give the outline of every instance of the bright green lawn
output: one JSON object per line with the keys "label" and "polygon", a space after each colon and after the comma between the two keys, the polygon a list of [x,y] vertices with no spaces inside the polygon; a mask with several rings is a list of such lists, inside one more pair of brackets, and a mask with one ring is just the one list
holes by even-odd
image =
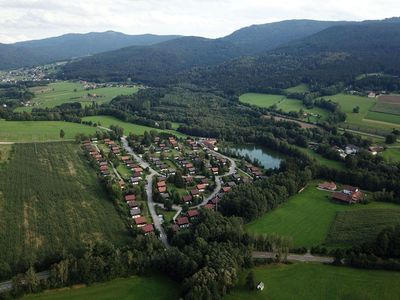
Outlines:
{"label": "bright green lawn", "polygon": [[381,271],[356,269],[319,264],[296,263],[288,265],[273,265],[253,268],[257,281],[263,281],[265,285],[265,290],[250,292],[245,287],[245,278],[247,273],[242,274],[239,286],[232,291],[230,295],[227,296],[223,299],[230,300],[238,300],[249,299],[256,300],[260,299],[265,300],[269,299],[274,300],[322,300],[373,300],[377,299],[384,300],[391,300],[400,299],[400,272]]}
{"label": "bright green lawn", "polygon": [[97,130],[96,128],[85,125],[67,122],[57,121],[10,121],[0,120],[0,141],[30,142],[35,141],[40,141],[61,140],[59,135],[62,128],[65,133],[64,139],[73,139],[77,133],[90,134],[94,134]]}
{"label": "bright green lawn", "polygon": [[50,291],[39,294],[24,297],[24,299],[45,300],[84,300],[89,299],[104,300],[115,299],[122,300],[126,299],[141,300],[169,300],[178,299],[178,287],[176,283],[164,277],[135,277],[118,279],[108,282],[96,284],[90,286],[77,289],[71,289],[59,291]]}
{"label": "bright green lawn", "polygon": [[[129,95],[137,92],[139,88],[133,87],[112,87],[100,88],[92,90],[84,90],[83,83],[63,81],[61,82],[52,83],[47,86],[36,87],[31,89],[35,94],[35,97],[32,101],[35,108],[54,107],[61,104],[69,102],[79,102],[83,105],[89,105],[94,101],[100,104],[108,102],[119,95]],[[20,107],[15,111],[31,111],[33,107]],[[95,94],[100,97],[93,98],[88,96],[89,92],[91,95]],[[76,89],[76,92],[73,90]]]}
{"label": "bright green lawn", "polygon": [[[366,117],[368,119],[369,119],[382,122],[393,123],[399,125],[400,125],[400,115],[386,114],[388,113],[377,112],[369,111]],[[395,124],[393,127],[397,127]]]}
{"label": "bright green lawn", "polygon": [[98,124],[99,124],[100,122],[101,126],[108,127],[112,125],[117,125],[123,128],[124,128],[124,134],[128,135],[129,133],[133,133],[138,135],[142,135],[145,131],[151,132],[149,131],[165,132],[170,133],[176,136],[186,138],[186,135],[180,133],[174,130],[162,130],[146,126],[129,123],[120,120],[114,117],[108,116],[93,116],[89,117],[86,117],[82,119],[85,121],[91,121]]}
{"label": "bright green lawn", "polygon": [[300,84],[300,85],[286,89],[285,90],[286,92],[293,93],[304,93],[310,90],[309,89],[309,88],[307,84]]}
{"label": "bright green lawn", "polygon": [[[269,107],[276,104],[278,109],[283,109],[281,110],[285,112],[289,112],[293,111],[298,112],[301,108],[306,112],[321,115],[321,120],[328,118],[328,111],[318,108],[308,109],[303,105],[301,100],[289,99],[285,96],[281,95],[263,94],[253,93],[248,93],[239,97],[241,102],[261,107]],[[313,118],[309,121],[319,121]]]}
{"label": "bright green lawn", "polygon": [[262,217],[246,226],[249,232],[270,234],[275,233],[285,236],[293,237],[294,247],[308,247],[325,244],[324,243],[337,212],[344,211],[362,209],[387,208],[400,209],[400,206],[393,204],[373,202],[367,205],[358,204],[349,206],[349,205],[334,203],[329,197],[330,193],[325,191],[318,190],[316,186],[318,182],[313,182],[301,193],[294,196],[287,202],[280,207],[272,211],[267,213]]}
{"label": "bright green lawn", "polygon": [[387,148],[381,155],[389,162],[393,162],[395,163],[400,162],[400,148]]}
{"label": "bright green lawn", "polygon": [[296,147],[300,150],[307,154],[311,157],[317,160],[317,162],[321,165],[326,166],[330,168],[339,169],[344,169],[344,163],[337,161],[328,159],[317,153],[311,149],[307,148]]}

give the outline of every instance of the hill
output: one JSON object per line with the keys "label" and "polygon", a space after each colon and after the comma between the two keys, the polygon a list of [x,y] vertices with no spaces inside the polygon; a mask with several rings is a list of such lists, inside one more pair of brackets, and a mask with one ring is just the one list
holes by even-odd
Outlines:
{"label": "hill", "polygon": [[220,64],[235,58],[263,53],[297,39],[310,35],[334,25],[343,23],[306,20],[292,20],[261,25],[255,25],[241,29],[225,37],[218,39],[208,39],[196,37],[185,37],[147,47],[131,47],[101,54],[75,62],[65,67],[62,78],[77,78],[101,80],[124,80],[128,78],[148,83],[158,84],[175,79],[175,74],[196,67],[206,67]]}
{"label": "hill", "polygon": [[135,45],[151,45],[180,37],[175,35],[154,35],[150,34],[138,35],[127,35],[122,33],[111,31],[106,32],[93,32],[85,34],[70,34],[38,40],[26,41],[8,45],[1,45],[0,50],[0,69],[8,69],[47,63],[62,60],[91,55]]}
{"label": "hill", "polygon": [[400,23],[395,21],[385,21],[381,22],[367,22],[334,26],[298,41],[294,41],[285,46],[270,51],[260,57],[244,57],[207,69],[192,71],[187,75],[193,83],[217,87],[224,90],[232,90],[237,92],[256,91],[270,86],[284,88],[304,83],[320,84],[328,86],[340,82],[351,83],[358,74],[380,72],[396,75],[399,75],[400,58],[399,54],[400,44]]}
{"label": "hill", "polygon": [[241,48],[246,49],[246,53],[249,55],[254,55],[261,54],[266,51],[271,50],[284,45],[291,41],[298,40],[314,34],[330,27],[337,25],[346,24],[346,22],[325,21],[305,20],[289,20],[259,25],[254,25],[240,29],[221,39],[230,42]]}

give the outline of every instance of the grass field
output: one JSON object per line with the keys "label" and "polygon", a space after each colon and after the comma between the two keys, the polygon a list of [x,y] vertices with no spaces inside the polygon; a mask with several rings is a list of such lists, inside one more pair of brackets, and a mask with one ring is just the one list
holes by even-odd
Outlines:
{"label": "grass field", "polygon": [[304,93],[310,90],[309,89],[309,88],[307,84],[300,84],[300,85],[286,89],[285,90],[286,92],[293,93]]}
{"label": "grass field", "polygon": [[22,298],[28,300],[84,300],[88,299],[105,300],[113,299],[124,300],[133,299],[142,300],[173,300],[179,298],[178,287],[176,283],[164,277],[136,277],[117,279],[109,282],[96,284],[88,287],[73,288],[59,291],[50,291],[34,295],[30,295]]}
{"label": "grass field", "polygon": [[392,127],[399,127],[394,124],[400,125],[400,115],[396,115],[387,113],[373,111],[369,111],[367,115],[366,114],[366,119],[389,123],[393,123]]}
{"label": "grass field", "polygon": [[311,157],[315,159],[320,165],[326,166],[330,168],[339,169],[344,169],[345,166],[344,163],[337,161],[331,160],[326,158],[312,150],[313,149],[297,147],[298,149],[307,154]]}
{"label": "grass field", "polygon": [[85,125],[67,122],[57,121],[10,121],[0,120],[0,141],[17,142],[38,142],[60,140],[60,130],[63,129],[65,133],[64,139],[74,139],[77,133],[92,134],[96,133],[96,128]]}
{"label": "grass field", "polygon": [[[84,106],[89,105],[94,101],[99,104],[106,103],[110,101],[118,95],[129,95],[137,92],[139,88],[133,87],[108,87],[89,90],[85,90],[83,84],[76,82],[63,81],[61,82],[52,83],[47,86],[35,87],[31,89],[35,94],[35,98],[31,101],[34,108],[49,108],[57,106],[64,103],[73,102],[79,102]],[[31,111],[33,107],[20,107],[15,111]],[[96,98],[87,96],[89,94],[97,94]]]}
{"label": "grass field", "polygon": [[400,225],[400,208],[396,209],[392,208],[388,209],[364,209],[338,212],[327,237],[326,243],[331,246],[349,246],[358,245],[364,242],[373,242],[379,232],[386,227],[391,226]]}
{"label": "grass field", "polygon": [[[244,103],[261,107],[265,107],[267,108],[275,104],[276,104],[277,108],[285,112],[289,112],[293,111],[297,112],[301,109],[308,113],[317,114],[321,115],[321,121],[328,117],[328,111],[319,108],[307,109],[302,103],[302,101],[294,99],[289,99],[285,96],[281,95],[263,94],[255,93],[247,93],[240,96],[240,101]],[[310,121],[318,121],[316,118],[312,117]]]}
{"label": "grass field", "polygon": [[180,133],[174,130],[162,130],[146,126],[140,125],[124,122],[118,119],[111,116],[93,116],[91,117],[86,117],[82,119],[85,121],[91,121],[98,124],[99,124],[100,122],[101,126],[108,127],[111,125],[117,125],[123,128],[124,128],[124,134],[128,135],[130,133],[141,135],[146,131],[150,132],[151,131],[164,132],[172,134],[178,137],[181,137],[186,138],[186,135]]}
{"label": "grass field", "polygon": [[223,299],[230,300],[240,300],[244,299],[261,300],[291,300],[293,299],[316,300],[324,299],[329,300],[373,300],[377,299],[386,300],[390,300],[399,299],[400,291],[400,273],[387,271],[365,270],[319,264],[296,263],[288,265],[274,265],[254,268],[255,277],[257,281],[263,281],[266,288],[262,291],[248,291],[245,287],[245,278],[247,273],[242,274],[239,285],[227,296]]}
{"label": "grass field", "polygon": [[71,143],[39,143],[35,144],[14,144],[10,161],[0,166],[0,261],[8,262],[13,266],[29,262],[38,262],[65,249],[74,250],[86,240],[107,240],[119,244],[125,243],[129,238],[125,225],[98,181],[95,172],[82,155],[78,145]]}
{"label": "grass field", "polygon": [[[337,204],[329,199],[329,192],[319,190],[316,188],[317,182],[312,182],[303,192],[292,197],[289,201],[278,208],[266,214],[263,217],[245,226],[248,231],[254,233],[275,233],[286,236],[292,237],[294,242],[294,247],[309,247],[317,245],[324,245],[332,224],[338,212],[347,211],[353,211],[365,209],[373,210],[385,208],[387,209],[400,210],[400,206],[393,204],[373,202],[367,205],[353,205]],[[369,225],[373,226],[373,223]]]}
{"label": "grass field", "polygon": [[400,148],[388,148],[381,154],[387,162],[393,162],[395,163],[400,162]]}

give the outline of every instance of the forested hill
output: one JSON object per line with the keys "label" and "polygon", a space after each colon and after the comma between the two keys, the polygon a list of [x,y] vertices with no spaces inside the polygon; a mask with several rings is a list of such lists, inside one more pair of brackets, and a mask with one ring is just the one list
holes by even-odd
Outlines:
{"label": "forested hill", "polygon": [[111,31],[105,32],[95,32],[84,34],[68,34],[56,37],[15,43],[15,44],[2,45],[0,48],[0,69],[16,68],[46,63],[90,55],[118,49],[129,46],[140,45],[152,45],[180,37],[175,35],[154,35],[150,34],[138,35],[127,35],[122,33]]}
{"label": "forested hill", "polygon": [[65,78],[78,78],[92,80],[124,80],[127,78],[147,83],[160,84],[168,81],[172,78],[179,72],[195,67],[215,65],[243,55],[243,51],[232,43],[221,40],[215,40],[197,37],[184,37],[151,46],[135,47],[129,47],[110,52],[103,53],[74,62],[65,66],[62,76]]}
{"label": "forested hill", "polygon": [[348,24],[350,22],[321,21],[308,20],[289,20],[278,22],[259,25],[254,25],[240,29],[225,37],[222,40],[231,42],[237,46],[246,49],[246,54],[253,55],[264,53],[269,50],[271,50],[295,40],[301,39],[314,34],[332,26]]}
{"label": "forested hill", "polygon": [[67,78],[77,78],[106,80],[131,78],[135,80],[157,84],[171,80],[171,75],[195,67],[208,66],[221,63],[234,58],[262,53],[292,41],[312,34],[337,24],[345,24],[341,22],[332,22],[305,20],[291,20],[261,25],[255,25],[241,29],[223,38],[213,40],[190,37],[186,37],[148,47],[132,47],[98,55],[75,62],[66,67],[63,75]]}
{"label": "forested hill", "polygon": [[199,70],[194,70],[184,76],[195,83],[217,87],[224,90],[232,90],[238,92],[242,92],[250,90],[258,90],[268,87],[286,87],[293,86],[301,82],[312,83],[317,83],[328,86],[341,82],[351,82],[357,75],[365,73],[382,72],[400,76],[400,23],[394,20],[390,22],[369,22],[336,26],[328,28],[311,36],[271,51],[262,56],[251,58],[241,58],[210,68]]}

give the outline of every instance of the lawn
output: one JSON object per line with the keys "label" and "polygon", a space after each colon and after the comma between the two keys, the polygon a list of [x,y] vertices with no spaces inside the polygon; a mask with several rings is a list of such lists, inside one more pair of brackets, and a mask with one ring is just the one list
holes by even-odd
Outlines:
{"label": "lawn", "polygon": [[[84,85],[78,82],[73,82],[63,81],[61,82],[51,83],[47,86],[35,87],[31,89],[35,94],[35,97],[32,101],[34,108],[51,108],[64,103],[73,102],[80,102],[83,106],[90,105],[93,101],[99,104],[106,103],[110,101],[118,95],[127,95],[135,93],[138,91],[138,87],[108,87],[89,90],[84,90]],[[20,107],[15,111],[31,111],[33,107]],[[97,97],[91,97],[87,94],[96,94]]]}
{"label": "lawn", "polygon": [[[303,104],[301,100],[292,99],[288,99],[286,96],[282,95],[265,94],[253,93],[247,93],[240,96],[240,101],[244,103],[261,107],[265,107],[267,108],[275,104],[278,108],[285,112],[289,112],[293,111],[297,112],[301,109],[308,113],[317,114],[321,115],[321,120],[325,120],[328,116],[328,112],[326,110],[322,109],[316,107],[311,109],[307,109]],[[312,117],[310,121],[319,121]]]}
{"label": "lawn", "polygon": [[400,205],[398,208],[376,209],[364,209],[338,212],[329,232],[326,242],[328,245],[338,247],[350,247],[354,245],[359,245],[365,242],[373,242],[379,232],[386,227],[391,226],[400,225]]}
{"label": "lawn", "polygon": [[91,299],[102,300],[117,299],[121,300],[128,299],[168,300],[179,299],[179,288],[177,284],[171,280],[164,277],[135,277],[117,279],[109,282],[101,283],[86,287],[74,288],[58,291],[49,291],[34,295],[29,295],[23,298],[27,300],[81,300]]}
{"label": "lawn", "polygon": [[[366,115],[366,119],[378,121],[381,122],[392,123],[395,125],[390,125],[393,127],[399,127],[397,126],[400,125],[400,115],[396,115],[387,113],[372,111],[371,111]],[[396,124],[398,125],[396,126],[395,124]]]}
{"label": "lawn", "polygon": [[309,88],[307,84],[300,84],[300,85],[286,89],[285,90],[286,92],[293,93],[304,93],[309,91]]}
{"label": "lawn", "polygon": [[38,142],[60,140],[60,130],[63,129],[65,133],[64,139],[74,139],[77,133],[90,134],[95,134],[97,129],[95,127],[74,123],[58,121],[10,121],[0,120],[0,141],[17,142]]}
{"label": "lawn", "polygon": [[64,249],[74,251],[86,241],[95,240],[107,240],[117,244],[125,244],[129,239],[128,231],[123,221],[117,213],[112,202],[99,182],[95,172],[83,155],[78,145],[73,143],[36,143],[34,144],[14,144],[10,161],[0,166],[0,260],[9,263],[12,268],[31,262],[40,262],[59,253]]}
{"label": "lawn", "polygon": [[400,162],[400,148],[388,148],[381,154],[387,162],[392,162],[396,163]]}
{"label": "lawn", "polygon": [[285,236],[293,237],[294,247],[309,247],[319,245],[324,245],[328,234],[338,212],[367,209],[384,208],[400,209],[400,206],[393,204],[373,202],[367,205],[357,204],[359,205],[348,205],[335,203],[329,199],[329,192],[319,190],[316,188],[317,182],[313,182],[301,193],[294,196],[287,202],[280,207],[268,213],[255,221],[245,226],[249,232],[259,234],[263,233],[267,234],[276,233]]}
{"label": "lawn", "polygon": [[223,299],[230,300],[236,300],[249,299],[256,300],[260,299],[287,300],[297,299],[312,300],[318,300],[322,299],[331,300],[347,299],[356,300],[370,300],[377,299],[386,300],[399,299],[400,291],[400,273],[396,272],[356,269],[319,264],[303,263],[297,263],[288,265],[273,265],[254,268],[255,277],[257,281],[263,281],[266,288],[262,291],[256,291],[250,292],[245,287],[245,278],[247,273],[243,272],[241,276],[239,285],[228,295]]}
{"label": "lawn", "polygon": [[339,169],[344,169],[344,163],[342,162],[328,159],[317,153],[313,150],[308,148],[296,147],[300,150],[316,160],[320,165],[325,166],[330,168]]}
{"label": "lawn", "polygon": [[124,134],[129,135],[127,134],[132,133],[138,135],[142,135],[146,131],[150,132],[151,131],[164,132],[169,133],[178,137],[186,138],[186,135],[180,133],[174,130],[163,130],[150,127],[141,125],[134,124],[122,121],[114,117],[110,116],[92,116],[83,118],[84,121],[91,121],[105,127],[109,127],[112,125],[117,125],[124,128]]}

